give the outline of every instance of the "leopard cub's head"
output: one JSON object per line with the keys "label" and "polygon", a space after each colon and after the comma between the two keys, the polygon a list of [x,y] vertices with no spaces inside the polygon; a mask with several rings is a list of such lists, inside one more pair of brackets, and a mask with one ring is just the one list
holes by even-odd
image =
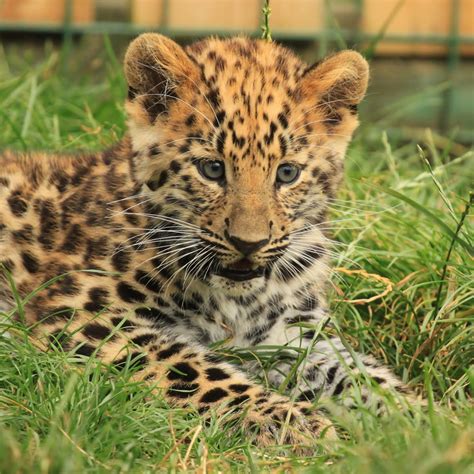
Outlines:
{"label": "leopard cub's head", "polygon": [[361,55],[351,50],[338,53],[313,66],[306,65],[290,51],[274,43],[244,38],[208,39],[183,48],[168,38],[157,34],[145,34],[133,41],[126,54],[125,69],[129,92],[126,106],[129,118],[129,131],[135,154],[136,178],[143,186],[150,217],[156,230],[153,240],[160,254],[177,256],[169,260],[185,274],[220,285],[252,287],[273,278],[289,281],[318,267],[318,261],[324,259],[324,224],[327,205],[334,196],[341,177],[346,148],[357,125],[357,106],[364,96],[368,80],[368,65]]}

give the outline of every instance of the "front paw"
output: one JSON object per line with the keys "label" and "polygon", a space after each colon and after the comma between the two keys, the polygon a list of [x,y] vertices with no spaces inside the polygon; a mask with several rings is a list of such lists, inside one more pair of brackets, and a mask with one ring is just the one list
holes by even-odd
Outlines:
{"label": "front paw", "polygon": [[291,449],[300,453],[309,453],[314,452],[314,443],[316,439],[337,439],[336,432],[330,421],[318,413],[310,403],[302,402],[293,402],[286,398],[272,394],[257,400],[248,408],[243,420],[243,427],[245,431],[252,435],[259,446],[282,445],[289,445]]}

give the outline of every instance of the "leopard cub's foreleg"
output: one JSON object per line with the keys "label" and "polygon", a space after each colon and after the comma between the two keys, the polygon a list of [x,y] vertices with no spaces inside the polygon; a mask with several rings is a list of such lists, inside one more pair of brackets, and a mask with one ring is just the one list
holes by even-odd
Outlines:
{"label": "leopard cub's foreleg", "polygon": [[[279,387],[287,381],[289,374],[295,374],[289,384],[292,388],[293,394],[297,400],[313,400],[321,398],[336,397],[348,408],[354,408],[361,405],[372,407],[379,413],[387,409],[380,394],[390,392],[397,398],[405,398],[411,401],[416,400],[409,388],[405,385],[386,367],[378,362],[374,357],[348,350],[337,336],[325,338],[320,334],[315,335],[315,331],[291,326],[286,329],[286,346],[292,349],[289,353],[289,359],[275,365],[269,372],[268,377],[273,386]],[[281,343],[281,330],[277,334],[270,333],[264,344],[274,344],[277,339]],[[304,353],[304,358],[298,362],[296,354]],[[315,327],[321,326],[315,322]]]}
{"label": "leopard cub's foreleg", "polygon": [[[241,427],[249,434],[255,437],[258,445],[289,444],[299,448],[310,445],[317,436],[334,436],[334,431],[329,421],[315,411],[309,402],[293,402],[289,399],[266,390],[230,364],[220,361],[217,356],[206,348],[183,338],[165,335],[156,330],[141,328],[127,334],[130,342],[124,345],[119,336],[113,338],[110,343],[101,341],[100,355],[105,361],[120,367],[129,364],[140,366],[133,378],[153,385],[157,395],[164,396],[172,405],[194,407],[203,415],[212,411],[223,417],[237,428]],[[126,352],[119,347],[127,347]]]}

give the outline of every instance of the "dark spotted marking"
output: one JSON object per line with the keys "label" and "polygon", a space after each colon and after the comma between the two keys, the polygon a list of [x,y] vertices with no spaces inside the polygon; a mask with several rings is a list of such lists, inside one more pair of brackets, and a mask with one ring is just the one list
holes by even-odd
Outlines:
{"label": "dark spotted marking", "polygon": [[27,211],[28,207],[27,202],[23,199],[20,197],[20,193],[18,192],[14,192],[7,200],[7,202],[13,215],[17,217],[21,217]]}
{"label": "dark spotted marking", "polygon": [[277,125],[272,121],[271,123],[270,121],[270,126],[269,133],[264,136],[264,140],[266,145],[270,145],[273,141],[274,139],[275,133],[277,130]]}
{"label": "dark spotted marking", "polygon": [[75,349],[75,353],[81,355],[89,357],[94,353],[95,349],[96,348],[90,345],[91,344],[84,343],[83,344],[79,346]]}
{"label": "dark spotted marking", "polygon": [[90,170],[89,166],[76,166],[75,171],[75,172],[71,178],[71,182],[73,186],[78,186],[83,181],[84,177],[88,174]]}
{"label": "dark spotted marking", "polygon": [[196,122],[196,118],[195,114],[190,114],[185,121],[185,125],[188,127],[192,127]]}
{"label": "dark spotted marking", "polygon": [[225,130],[222,130],[217,138],[217,151],[222,155],[224,151],[225,142],[227,137],[227,134]]}
{"label": "dark spotted marking", "polygon": [[[108,253],[108,237],[102,237],[98,239],[87,239],[86,245],[85,262],[90,262],[96,258],[106,257]],[[99,225],[99,221],[97,221],[97,225]],[[101,224],[104,221],[100,220]],[[89,226],[90,224],[89,220],[88,222]]]}
{"label": "dark spotted marking", "polygon": [[176,174],[181,170],[181,164],[176,160],[172,160],[170,164],[170,170]]}
{"label": "dark spotted marking", "polygon": [[284,113],[282,111],[278,116],[278,120],[281,125],[284,129],[288,128],[288,121]]}
{"label": "dark spotted marking", "polygon": [[206,376],[209,381],[217,381],[226,379],[231,378],[229,374],[223,370],[217,367],[213,367],[215,368],[208,368],[206,371]]}
{"label": "dark spotted marking", "polygon": [[6,271],[11,272],[14,270],[15,266],[14,262],[10,259],[6,259],[4,260],[0,260],[0,270],[2,270],[2,266]]}
{"label": "dark spotted marking", "polygon": [[199,306],[198,305],[193,299],[189,298],[183,299],[182,296],[181,291],[174,293],[171,296],[174,304],[180,309],[184,311],[188,311],[195,312],[199,310]]}
{"label": "dark spotted marking", "polygon": [[221,72],[225,70],[227,64],[225,60],[221,56],[217,57],[215,63],[216,71]]}
{"label": "dark spotted marking", "polygon": [[157,336],[156,334],[148,333],[146,333],[132,338],[132,342],[137,345],[142,347],[147,345],[153,341],[156,340]]}
{"label": "dark spotted marking", "polygon": [[180,154],[184,154],[188,153],[190,149],[190,144],[188,143],[184,143],[186,144],[181,145],[178,150]]}
{"label": "dark spotted marking", "polygon": [[337,384],[334,390],[333,395],[336,396],[341,394],[345,387],[346,381],[347,380],[343,377]]}
{"label": "dark spotted marking", "polygon": [[180,380],[184,382],[193,382],[197,378],[199,374],[191,365],[186,362],[180,362],[173,365],[167,375],[168,380]]}
{"label": "dark spotted marking", "polygon": [[33,232],[33,227],[30,225],[25,225],[22,229],[15,231],[12,232],[12,238],[19,244],[21,244],[32,243],[34,239]]}
{"label": "dark spotted marking", "polygon": [[183,399],[192,397],[196,392],[199,388],[199,384],[195,383],[174,383],[167,391],[168,395],[175,398],[179,398]]}
{"label": "dark spotted marking", "polygon": [[122,250],[116,249],[112,256],[112,264],[115,270],[119,272],[125,272],[128,270],[130,263],[131,260],[130,255],[126,253]]}
{"label": "dark spotted marking", "polygon": [[124,282],[120,282],[117,286],[117,292],[119,297],[124,301],[131,303],[137,303],[135,302],[141,303],[145,301],[146,295],[137,290],[130,285]]}
{"label": "dark spotted marking", "polygon": [[337,365],[333,366],[327,371],[326,377],[326,380],[328,384],[332,384],[333,382],[339,366]]}
{"label": "dark spotted marking", "polygon": [[21,257],[23,265],[28,272],[32,274],[36,273],[38,272],[40,267],[38,259],[32,253],[28,252],[21,252]]}
{"label": "dark spotted marking", "polygon": [[59,330],[52,332],[48,337],[50,345],[57,348],[67,349],[69,340],[70,340],[70,335],[62,330]]}
{"label": "dark spotted marking", "polygon": [[251,398],[247,395],[240,395],[232,400],[229,404],[230,407],[236,406],[241,404],[249,400]]}
{"label": "dark spotted marking", "polygon": [[207,95],[206,97],[209,102],[213,108],[215,110],[219,109],[220,104],[220,100],[219,91],[216,89],[212,89]]}
{"label": "dark spotted marking", "polygon": [[131,369],[136,369],[143,368],[148,362],[146,355],[140,352],[133,352],[128,355],[114,361],[113,361],[112,365],[119,370],[123,370],[127,367]]}
{"label": "dark spotted marking", "polygon": [[178,342],[171,345],[167,348],[157,352],[156,357],[157,360],[160,361],[164,359],[167,359],[177,354],[178,354],[186,347],[184,343],[183,343]]}
{"label": "dark spotted marking", "polygon": [[137,270],[134,277],[136,281],[140,284],[144,286],[149,290],[153,292],[158,294],[162,292],[162,286],[160,282],[150,276],[145,272],[141,270]]}
{"label": "dark spotted marking", "polygon": [[156,144],[151,146],[150,145],[149,151],[150,155],[154,157],[159,155],[161,154],[161,150],[159,146]]}
{"label": "dark spotted marking", "polygon": [[127,96],[128,100],[133,100],[138,95],[138,91],[134,88],[130,86],[128,87]]}
{"label": "dark spotted marking", "polygon": [[283,158],[287,153],[288,145],[287,147],[287,142],[284,136],[279,134],[278,141],[279,139],[280,151]]}
{"label": "dark spotted marking", "polygon": [[236,393],[243,393],[250,388],[250,385],[244,384],[231,384],[230,386],[229,384],[229,389]]}
{"label": "dark spotted marking", "polygon": [[114,327],[120,327],[120,331],[121,330],[128,332],[134,330],[137,326],[132,322],[123,318],[117,317],[112,317],[111,321]]}
{"label": "dark spotted marking", "polygon": [[75,277],[66,273],[70,270],[65,267],[59,267],[57,273],[61,274],[61,278],[48,288],[48,297],[52,297],[56,295],[63,295],[74,296],[78,294],[80,290],[80,286],[77,281]]}
{"label": "dark spotted marking", "polygon": [[[116,155],[115,147],[111,147],[103,152],[102,155],[102,162],[107,166],[111,164]],[[133,88],[129,88],[132,90],[136,92]]]}
{"label": "dark spotted marking", "polygon": [[200,402],[201,403],[214,403],[224,398],[228,395],[227,391],[219,387],[217,387],[208,391],[201,397]]}
{"label": "dark spotted marking", "polygon": [[[48,323],[53,323],[56,321],[64,320],[68,320],[74,316],[75,310],[72,308],[64,306],[54,308],[50,308],[46,313],[44,320],[47,320]],[[41,319],[43,322],[43,317]]]}
{"label": "dark spotted marking", "polygon": [[304,401],[313,401],[316,397],[317,395],[313,390],[309,389],[304,391],[298,396],[297,400],[301,402]]}
{"label": "dark spotted marking", "polygon": [[158,179],[154,179],[147,182],[148,188],[149,186],[152,191],[155,191],[161,187],[167,182],[168,178],[168,172],[165,170],[160,173]]}
{"label": "dark spotted marking", "polygon": [[98,287],[94,287],[89,290],[88,295],[90,299],[84,306],[85,309],[93,313],[97,313],[103,310],[107,307],[109,303],[107,300],[109,293],[106,289]]}
{"label": "dark spotted marking", "polygon": [[245,143],[246,142],[245,137],[238,137],[234,130],[232,132],[232,141],[233,145],[240,149],[241,149],[244,147]]}
{"label": "dark spotted marking", "polygon": [[46,250],[52,250],[53,247],[54,235],[58,229],[57,214],[54,204],[50,201],[46,200],[38,200],[35,204],[35,210],[39,216],[40,220],[40,233],[38,240]]}
{"label": "dark spotted marking", "polygon": [[[224,120],[226,116],[226,114],[224,110],[221,110],[215,114],[214,126],[218,126],[221,125]],[[228,126],[230,130],[230,126],[228,124]]]}
{"label": "dark spotted marking", "polygon": [[160,322],[164,324],[174,324],[175,322],[173,319],[159,309],[152,307],[144,307],[142,308],[138,308],[134,311],[136,315],[144,318],[154,322]]}
{"label": "dark spotted marking", "polygon": [[102,340],[108,337],[111,333],[110,329],[105,326],[102,325],[97,323],[93,323],[88,325],[87,325],[83,331],[84,335],[89,338],[98,340]]}

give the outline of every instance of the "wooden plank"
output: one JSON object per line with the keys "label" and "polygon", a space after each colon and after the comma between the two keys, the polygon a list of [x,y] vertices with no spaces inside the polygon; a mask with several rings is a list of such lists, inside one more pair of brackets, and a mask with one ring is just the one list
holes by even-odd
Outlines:
{"label": "wooden plank", "polygon": [[271,12],[270,23],[271,29],[281,31],[293,31],[301,33],[306,32],[320,32],[324,27],[325,23],[324,4],[324,0],[271,0]]}
{"label": "wooden plank", "polygon": [[[0,21],[24,22],[29,23],[51,23],[55,24],[64,22],[66,0],[2,0],[0,3]],[[76,0],[73,4],[72,21],[75,23],[88,23],[93,21],[95,17],[95,9],[94,0]]]}
{"label": "wooden plank", "polygon": [[[259,30],[262,21],[261,0],[169,0],[169,7],[168,26],[172,28],[193,30],[218,29],[243,30]],[[271,0],[271,29],[281,31],[294,31],[298,32],[319,31],[324,25],[324,0]],[[161,25],[163,18],[164,0],[132,0],[131,7],[131,17],[133,23],[143,26],[156,26]]]}
{"label": "wooden plank", "polygon": [[[259,0],[217,0],[169,0],[168,27],[179,29],[195,30],[208,29],[227,29],[236,30],[240,29],[247,30],[257,29],[260,21],[260,4]],[[131,11],[133,23],[143,26],[157,26],[162,24],[164,16],[164,0],[133,0]]]}
{"label": "wooden plank", "polygon": [[[450,32],[452,9],[452,0],[405,0],[391,21],[386,31],[387,35],[411,36],[416,35],[422,36],[426,35],[449,36]],[[400,0],[365,0],[361,28],[365,33],[376,34],[381,30],[384,23],[397,6]],[[377,47],[377,53],[391,55],[436,56],[445,56],[449,50],[445,44],[388,42],[382,40]],[[460,0],[460,35],[473,35],[474,25],[474,0]],[[465,54],[474,48],[464,44],[461,49]]]}
{"label": "wooden plank", "polygon": [[142,26],[151,26],[155,27],[161,25],[163,17],[163,0],[132,0],[131,5],[131,20],[134,24]]}
{"label": "wooden plank", "polygon": [[235,30],[242,29],[249,30],[258,28],[260,21],[260,4],[259,0],[200,0],[197,2],[194,0],[170,0],[169,23],[171,27],[182,29],[210,29],[214,28]]}

